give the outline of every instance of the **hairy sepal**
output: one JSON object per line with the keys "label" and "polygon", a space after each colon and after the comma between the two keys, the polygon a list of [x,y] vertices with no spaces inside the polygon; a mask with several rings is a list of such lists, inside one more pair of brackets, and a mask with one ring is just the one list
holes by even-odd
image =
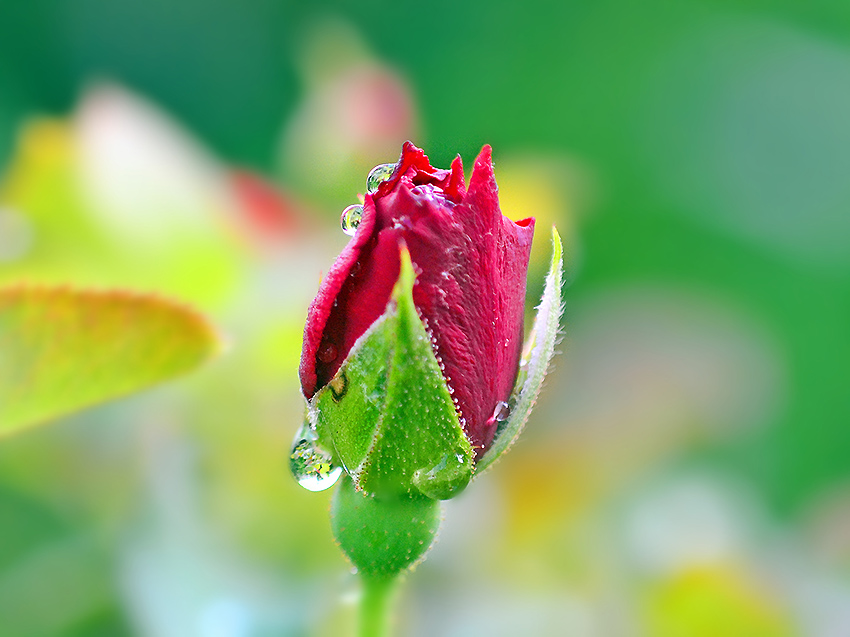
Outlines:
{"label": "hairy sepal", "polygon": [[470,480],[474,465],[473,449],[461,426],[456,408],[434,352],[431,339],[416,310],[412,296],[415,275],[408,251],[402,246],[400,274],[386,311],[355,344],[334,378],[313,397],[309,404],[309,416],[323,445],[335,453],[336,459],[350,476],[356,489],[380,498],[422,496],[433,499],[448,499],[458,494]]}

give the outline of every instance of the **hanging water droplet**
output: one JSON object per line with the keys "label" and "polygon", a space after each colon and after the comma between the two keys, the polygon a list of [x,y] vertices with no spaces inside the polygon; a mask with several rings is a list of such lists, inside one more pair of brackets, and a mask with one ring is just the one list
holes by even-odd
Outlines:
{"label": "hanging water droplet", "polygon": [[367,179],[367,192],[374,195],[381,183],[387,180],[392,176],[397,164],[396,163],[376,165],[369,173]]}
{"label": "hanging water droplet", "polygon": [[334,485],[341,475],[342,468],[333,464],[331,454],[319,447],[317,434],[306,422],[295,436],[290,456],[290,469],[298,484],[308,490],[316,492],[325,490]]}
{"label": "hanging water droplet", "polygon": [[412,483],[418,488],[420,492],[429,497],[442,500],[452,498],[465,488],[471,477],[473,464],[471,456],[467,457],[459,453],[443,455],[440,462],[428,470],[420,469],[413,472]]}
{"label": "hanging water droplet", "polygon": [[343,232],[348,235],[353,236],[362,219],[363,213],[363,206],[359,204],[353,204],[344,209],[341,216],[341,225]]}
{"label": "hanging water droplet", "polygon": [[510,414],[510,407],[508,403],[501,400],[496,406],[493,413],[492,420],[498,423],[503,422],[507,420]]}

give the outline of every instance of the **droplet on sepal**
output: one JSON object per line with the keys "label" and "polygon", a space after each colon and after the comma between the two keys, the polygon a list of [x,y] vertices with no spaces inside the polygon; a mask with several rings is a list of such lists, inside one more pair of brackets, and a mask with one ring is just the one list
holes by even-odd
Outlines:
{"label": "droplet on sepal", "polygon": [[419,469],[413,473],[412,482],[421,493],[429,498],[443,500],[452,498],[462,491],[469,482],[472,472],[472,459],[461,454],[455,453],[444,455],[439,463],[429,470]]}
{"label": "droplet on sepal", "polygon": [[362,219],[363,213],[363,206],[359,204],[354,204],[345,208],[342,213],[340,222],[343,232],[349,236],[353,236]]}
{"label": "droplet on sepal", "polygon": [[370,194],[374,194],[380,185],[382,183],[390,178],[395,170],[397,164],[393,163],[376,165],[369,173],[367,179],[367,192]]}
{"label": "droplet on sepal", "polygon": [[290,469],[298,484],[307,490],[315,492],[325,490],[335,485],[342,472],[342,467],[333,465],[331,454],[322,448],[318,443],[318,438],[312,427],[305,422],[295,436],[290,456]]}

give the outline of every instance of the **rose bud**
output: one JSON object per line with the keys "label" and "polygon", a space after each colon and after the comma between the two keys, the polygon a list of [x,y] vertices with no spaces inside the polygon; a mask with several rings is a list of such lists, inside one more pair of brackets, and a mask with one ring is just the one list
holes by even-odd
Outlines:
{"label": "rose bud", "polygon": [[[490,147],[485,145],[475,162],[467,190],[459,155],[447,171],[433,168],[423,151],[406,141],[397,164],[379,166],[370,174],[363,206],[350,206],[343,214],[343,229],[354,235],[329,271],[308,311],[300,368],[301,389],[308,402],[308,419],[298,436],[293,453],[293,470],[303,486],[316,490],[330,486],[343,466],[359,489],[372,492],[388,489],[440,498],[451,497],[467,484],[476,460],[480,463],[499,430],[508,429],[511,438],[523,424],[540,384],[523,398],[529,378],[539,376],[524,368],[519,383],[526,277],[534,227],[533,217],[515,223],[500,213]],[[525,413],[509,418],[511,406],[528,403]],[[553,346],[561,304],[556,299],[555,326],[551,329]],[[552,352],[544,353],[543,373]]]}

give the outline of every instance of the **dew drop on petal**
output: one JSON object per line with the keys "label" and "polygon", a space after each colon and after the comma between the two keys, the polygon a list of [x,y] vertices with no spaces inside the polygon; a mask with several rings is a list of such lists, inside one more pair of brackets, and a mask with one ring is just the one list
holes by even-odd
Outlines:
{"label": "dew drop on petal", "polygon": [[362,219],[363,213],[363,206],[359,204],[353,204],[344,209],[341,216],[341,226],[344,233],[350,236],[353,236]]}
{"label": "dew drop on petal", "polygon": [[315,432],[306,422],[297,433],[294,439],[290,457],[290,469],[296,481],[304,488],[310,491],[323,491],[334,485],[341,475],[342,468],[333,464],[331,454],[324,450],[318,443],[318,438]]}
{"label": "dew drop on petal", "polygon": [[496,406],[493,413],[492,418],[497,423],[506,421],[510,414],[510,407],[508,403],[501,400]]}
{"label": "dew drop on petal", "polygon": [[376,165],[369,173],[367,179],[367,192],[374,195],[381,183],[389,179],[392,175],[397,165],[394,163]]}
{"label": "dew drop on petal", "polygon": [[332,343],[326,341],[321,344],[317,353],[317,356],[320,361],[326,364],[330,363],[336,359],[338,354],[336,346]]}

